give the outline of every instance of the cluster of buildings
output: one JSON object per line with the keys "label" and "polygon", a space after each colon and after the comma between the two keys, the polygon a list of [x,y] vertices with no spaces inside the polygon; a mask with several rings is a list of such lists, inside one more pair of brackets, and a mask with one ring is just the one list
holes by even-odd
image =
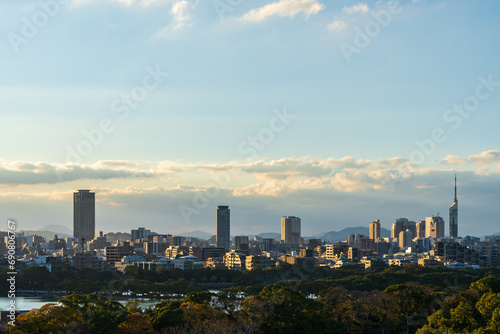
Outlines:
{"label": "cluster of buildings", "polygon": [[[250,270],[258,266],[265,269],[284,263],[295,265],[339,267],[348,264],[357,264],[366,268],[383,268],[391,265],[418,264],[424,266],[448,266],[453,268],[495,266],[500,265],[500,236],[488,236],[482,241],[478,238],[468,236],[464,238],[458,237],[458,203],[455,177],[455,196],[449,212],[449,236],[445,238],[445,221],[439,214],[415,222],[401,217],[392,224],[391,237],[382,237],[380,220],[369,222],[369,235],[351,234],[344,241],[332,243],[316,239],[304,239],[301,235],[301,218],[294,216],[281,217],[281,240],[242,235],[230,237],[230,210],[228,206],[218,206],[216,213],[216,236],[208,240],[169,234],[157,234],[143,227],[131,230],[131,238],[114,244],[110,243],[102,232],[95,236],[95,193],[85,189],[74,193],[74,235],[63,239],[56,236],[51,240],[35,235],[26,236],[21,234],[16,237],[16,253],[18,257],[18,267],[45,266],[50,270],[76,270],[88,267],[98,270],[124,270],[128,265],[153,270],[160,268],[190,270],[203,268],[241,270]],[[6,251],[7,241],[5,237],[0,239],[0,251]]]}

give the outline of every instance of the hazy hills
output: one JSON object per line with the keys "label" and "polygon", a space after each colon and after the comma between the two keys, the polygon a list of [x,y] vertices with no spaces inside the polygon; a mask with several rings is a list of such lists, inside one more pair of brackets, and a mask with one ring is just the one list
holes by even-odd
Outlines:
{"label": "hazy hills", "polygon": [[[326,232],[310,237],[311,238],[318,238],[324,241],[334,242],[343,241],[347,240],[349,234],[362,234],[369,237],[369,227],[350,227],[339,231],[334,231]],[[381,228],[381,237],[390,237],[391,233],[390,230],[384,229],[386,228]]]}
{"label": "hazy hills", "polygon": [[[367,236],[369,235],[369,227],[350,227],[337,231],[330,231],[321,233],[307,237],[303,237],[306,239],[321,239],[322,241],[335,242],[347,240],[348,234],[363,234]],[[73,234],[72,230],[62,225],[47,225],[38,230],[29,230],[19,231],[29,235],[39,235],[44,237],[48,240],[53,239],[55,234],[60,238],[71,237]],[[106,234],[108,241],[113,244],[117,241],[131,240],[131,234],[126,232],[111,232]],[[214,236],[212,234],[202,231],[191,231],[193,232],[178,233],[174,235],[177,235],[197,238],[201,240],[208,240]],[[279,241],[281,237],[280,233],[274,232],[267,232],[256,235],[261,238],[273,238]],[[381,227],[381,237],[390,237],[391,231]],[[250,240],[254,235],[249,235]]]}

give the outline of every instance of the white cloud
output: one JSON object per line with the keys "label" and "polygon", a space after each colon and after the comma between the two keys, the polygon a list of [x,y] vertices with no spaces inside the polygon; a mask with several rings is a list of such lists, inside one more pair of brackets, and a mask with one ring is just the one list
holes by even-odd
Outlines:
{"label": "white cloud", "polygon": [[304,12],[308,18],[311,14],[315,14],[324,9],[325,5],[321,4],[316,0],[280,0],[280,1],[272,3],[256,9],[253,9],[244,15],[240,20],[252,22],[260,22],[271,16],[292,17],[292,18],[299,13]]}
{"label": "white cloud", "polygon": [[187,0],[182,0],[180,1],[175,1],[172,5],[171,12],[173,16],[174,22],[174,24],[173,29],[176,30],[181,28],[184,27],[192,25],[187,23],[190,19],[189,13],[188,12],[188,8],[189,4]]}
{"label": "white cloud", "polygon": [[476,155],[472,155],[467,158],[467,161],[474,164],[481,165],[487,165],[496,163],[500,162],[500,151],[498,150],[487,150],[489,151],[484,151]]}
{"label": "white cloud", "polygon": [[365,13],[369,11],[369,7],[365,4],[359,3],[351,7],[344,7],[343,10],[346,13],[352,15],[352,14],[362,12],[360,13]]}
{"label": "white cloud", "polygon": [[168,25],[163,28],[152,37],[156,38],[160,38],[164,36],[167,32],[172,31],[176,31],[185,28],[190,28],[193,24],[189,13],[189,9],[196,7],[197,3],[191,4],[186,0],[177,0],[172,3],[170,12],[173,17],[172,23]]}
{"label": "white cloud", "polygon": [[[70,187],[76,184],[88,184],[90,180],[100,180],[100,185],[115,189],[134,184],[134,188],[127,189],[127,192],[138,192],[156,186],[158,190],[173,189],[180,192],[199,193],[215,187],[235,197],[248,196],[279,196],[285,193],[289,194],[304,190],[315,190],[328,189],[346,193],[373,190],[387,192],[402,183],[409,187],[424,187],[428,184],[413,180],[420,177],[446,171],[438,168],[414,168],[407,158],[396,157],[384,159],[370,160],[356,159],[350,156],[339,158],[312,159],[308,157],[297,158],[291,157],[274,160],[232,161],[217,164],[187,163],[176,161],[166,161],[144,164],[120,160],[103,160],[92,164],[80,165],[71,163],[63,164],[36,162],[18,162],[0,163],[0,186],[21,185],[28,187],[35,185],[62,183]],[[476,171],[469,164],[464,164],[464,168],[479,175],[488,175],[492,166],[497,168],[496,172],[500,172],[500,151],[486,151],[476,155],[472,155],[466,160],[470,163],[480,165]],[[442,160],[445,165],[465,163],[464,159],[449,154]],[[120,200],[113,200],[115,204]]]}
{"label": "white cloud", "polygon": [[80,165],[71,163],[65,164],[38,162],[15,162],[0,164],[0,185],[15,185],[52,184],[84,179],[99,179],[103,180],[127,178],[149,178],[155,175],[147,171],[138,170],[138,166],[136,163],[124,161],[110,161],[106,160],[87,165]]}
{"label": "white cloud", "polygon": [[465,161],[464,159],[458,156],[452,155],[448,155],[443,159],[442,163],[448,165],[458,165],[464,163]]}
{"label": "white cloud", "polygon": [[336,20],[334,21],[328,25],[328,29],[332,31],[339,31],[343,29],[346,25],[344,21],[340,20]]}

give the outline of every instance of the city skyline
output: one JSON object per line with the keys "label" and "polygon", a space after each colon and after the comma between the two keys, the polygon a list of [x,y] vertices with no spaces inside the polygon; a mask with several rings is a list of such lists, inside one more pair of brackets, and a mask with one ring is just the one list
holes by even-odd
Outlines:
{"label": "city skyline", "polygon": [[386,230],[399,216],[417,222],[440,211],[448,233],[454,174],[460,189],[459,236],[499,234],[498,202],[500,185],[500,136],[497,130],[500,119],[500,71],[497,33],[500,29],[500,2],[492,0],[478,2],[443,0],[328,2],[324,0],[223,1],[209,2],[179,0],[46,0],[39,2],[4,2],[0,4],[2,51],[0,58],[0,140],[4,143],[0,160],[0,213],[17,221],[19,230],[38,229],[47,225],[72,226],[73,215],[71,202],[75,189],[92,189],[96,194],[96,230],[131,231],[140,220],[159,233],[201,230],[215,234],[214,209],[223,202],[232,208],[231,230],[234,235],[279,231],[279,218],[290,213],[302,218],[302,235],[312,235],[353,226],[366,226],[376,218]]}

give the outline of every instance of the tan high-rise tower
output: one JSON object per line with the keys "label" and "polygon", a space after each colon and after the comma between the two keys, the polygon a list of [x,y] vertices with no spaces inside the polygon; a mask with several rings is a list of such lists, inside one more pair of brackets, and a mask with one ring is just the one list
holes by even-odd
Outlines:
{"label": "tan high-rise tower", "polygon": [[375,220],[369,223],[369,238],[372,239],[376,242],[380,240],[380,220]]}
{"label": "tan high-rise tower", "polygon": [[285,244],[289,244],[295,246],[300,246],[301,230],[301,220],[299,217],[291,216],[284,216],[281,220],[281,241],[285,243]]}
{"label": "tan high-rise tower", "polygon": [[78,240],[83,239],[87,241],[94,239],[95,235],[95,194],[89,190],[77,190],[79,191],[74,193],[74,221],[73,228],[74,238]]}
{"label": "tan high-rise tower", "polygon": [[425,228],[426,238],[444,238],[445,233],[444,232],[444,222],[443,218],[439,216],[439,212],[436,216],[428,217],[426,217],[426,226]]}

